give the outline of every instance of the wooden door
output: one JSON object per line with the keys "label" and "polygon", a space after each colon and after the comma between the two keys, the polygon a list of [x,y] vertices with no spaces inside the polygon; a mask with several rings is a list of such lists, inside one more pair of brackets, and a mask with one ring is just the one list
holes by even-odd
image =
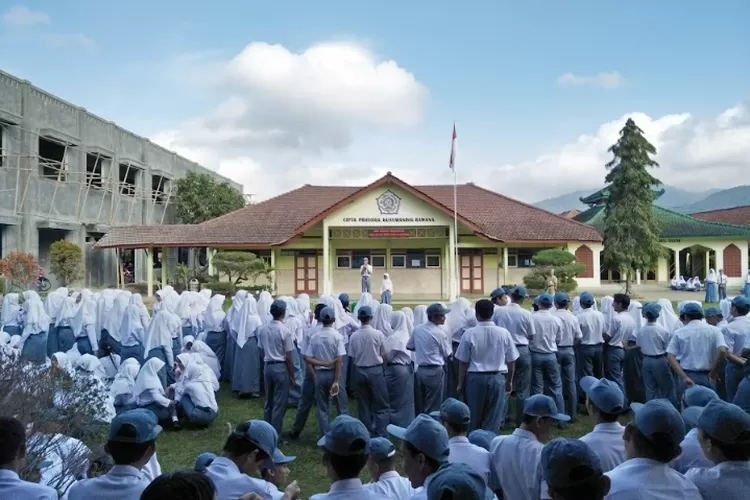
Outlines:
{"label": "wooden door", "polygon": [[312,295],[317,295],[318,291],[317,280],[317,255],[297,255],[295,265],[295,286],[296,294],[305,293]]}
{"label": "wooden door", "polygon": [[483,294],[483,258],[482,254],[470,254],[468,255],[460,255],[460,268],[461,294]]}

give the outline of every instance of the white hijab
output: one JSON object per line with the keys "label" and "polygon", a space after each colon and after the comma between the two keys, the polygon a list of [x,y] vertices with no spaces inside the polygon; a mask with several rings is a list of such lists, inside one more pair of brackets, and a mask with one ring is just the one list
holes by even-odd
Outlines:
{"label": "white hijab", "polygon": [[141,294],[135,293],[131,295],[129,301],[129,305],[137,307],[140,312],[140,319],[144,330],[146,330],[150,321],[150,315],[148,310],[143,301]]}
{"label": "white hijab", "polygon": [[296,296],[297,307],[304,322],[307,327],[311,322],[311,301],[309,296],[307,293],[303,293]]}
{"label": "white hijab", "polygon": [[725,320],[729,320],[731,317],[731,310],[732,302],[731,300],[727,298],[728,299],[722,299],[720,302],[720,308],[722,312],[722,314]]}
{"label": "white hijab", "polygon": [[413,313],[414,315],[414,321],[413,323],[415,328],[419,326],[428,322],[427,311],[427,305],[417,305],[414,309]]}
{"label": "white hijab", "polygon": [[119,294],[114,298],[113,305],[110,311],[104,315],[102,326],[114,340],[121,342],[120,330],[129,302],[129,296],[124,292]]}
{"label": "white hijab", "polygon": [[414,313],[411,308],[407,306],[402,308],[400,312],[401,312],[405,315],[407,326],[408,331],[410,336],[414,328]]}
{"label": "white hijab", "polygon": [[388,304],[379,304],[374,311],[374,320],[372,323],[372,327],[382,332],[387,338],[394,333],[391,325],[391,315],[393,311],[392,306]]}
{"label": "white hijab", "polygon": [[237,344],[240,349],[243,348],[248,339],[254,337],[258,328],[263,324],[258,314],[255,297],[249,296],[243,303],[242,309],[239,315],[239,319],[237,335]]}
{"label": "white hijab", "polygon": [[453,336],[459,332],[463,332],[470,324],[470,319],[466,312],[471,308],[471,303],[465,298],[459,297],[455,302],[451,304],[447,319],[449,333]]}
{"label": "white hijab", "polygon": [[73,321],[78,311],[79,305],[74,297],[69,297],[67,296],[63,298],[62,304],[57,315],[55,326],[60,327],[63,321],[67,322],[68,326],[72,326]]}
{"label": "white hijab", "polygon": [[711,269],[710,269],[707,277],[706,278],[706,282],[711,282],[716,283],[717,281],[717,277],[716,272],[713,268]]}
{"label": "white hijab", "polygon": [[48,331],[51,321],[37,292],[32,290],[23,291],[24,302],[22,306],[24,313],[24,317],[23,342],[31,335]]}
{"label": "white hijab", "polygon": [[139,307],[131,303],[127,307],[123,316],[119,334],[122,344],[130,346],[138,344],[144,344],[145,338],[145,332],[141,318],[141,312]]}
{"label": "white hijab", "polygon": [[259,295],[256,306],[259,316],[263,324],[267,324],[271,322],[270,308],[273,301],[273,298],[269,292],[264,290]]}
{"label": "white hijab", "polygon": [[224,319],[226,318],[226,314],[223,310],[223,304],[225,299],[225,295],[217,294],[210,298],[209,303],[205,312],[203,322],[205,331],[210,332],[221,332],[224,328]]}
{"label": "white hijab", "polygon": [[367,306],[374,310],[379,305],[378,301],[373,298],[372,294],[368,292],[364,292],[360,297],[355,306],[353,311],[353,315],[356,319],[360,308]]}
{"label": "white hijab", "polygon": [[75,364],[76,369],[80,370],[88,374],[101,381],[105,378],[106,374],[103,366],[98,358],[90,354],[81,355],[76,361]]}
{"label": "white hijab", "polygon": [[166,365],[160,358],[149,358],[141,368],[135,381],[133,392],[138,405],[149,403],[151,399],[145,400],[140,397],[147,391],[156,390],[163,394],[163,388],[157,372]]}
{"label": "white hijab", "polygon": [[52,359],[54,359],[57,363],[58,367],[69,375],[74,377],[75,373],[72,363],[67,354],[61,352],[57,352],[52,355]]}
{"label": "white hijab", "polygon": [[635,324],[634,338],[626,339],[626,343],[628,341],[635,340],[641,328],[647,320],[643,317],[642,310],[642,304],[638,301],[631,301],[628,311],[633,319]]}
{"label": "white hijab", "polygon": [[194,356],[198,356],[202,361],[214,374],[217,379],[221,376],[221,370],[218,358],[211,348],[204,342],[200,340],[194,341],[190,352]]}
{"label": "white hijab", "polygon": [[194,362],[187,365],[182,376],[183,394],[188,395],[196,406],[201,407],[207,407],[215,411],[219,410],[213,389],[213,380],[209,372],[205,366]]}
{"label": "white hijab", "polygon": [[68,296],[68,289],[65,287],[61,287],[48,294],[44,302],[44,307],[47,314],[50,318],[52,322],[56,322],[59,313],[63,305],[64,301]]}
{"label": "white hijab", "polygon": [[606,296],[601,299],[601,311],[604,316],[605,320],[605,332],[610,332],[612,321],[615,315],[613,304],[614,300],[612,296]]}
{"label": "white hijab", "polygon": [[174,331],[181,329],[180,321],[178,317],[164,308],[156,313],[150,323],[149,328],[146,334],[146,341],[144,347],[144,354],[147,355],[153,349],[159,347],[163,347],[165,351],[166,360],[170,367],[174,363],[172,347],[172,335]]}
{"label": "white hijab", "polygon": [[664,327],[667,331],[672,332],[677,324],[680,323],[677,315],[675,314],[672,303],[669,299],[662,298],[657,301],[657,304],[661,306],[661,311],[657,323]]}
{"label": "white hijab", "polygon": [[19,326],[21,307],[19,304],[19,295],[16,293],[8,293],[3,298],[3,302],[1,318],[1,322],[2,326]]}
{"label": "white hijab", "polygon": [[391,332],[387,337],[387,347],[389,352],[395,351],[410,355],[410,352],[405,348],[410,338],[405,313],[398,311],[390,313],[389,324]]}
{"label": "white hijab", "polygon": [[247,299],[248,295],[247,291],[243,290],[239,290],[232,298],[232,304],[227,313],[226,317],[229,327],[230,332],[235,340],[240,330],[241,314],[243,303]]}
{"label": "white hijab", "polygon": [[176,313],[180,318],[183,325],[192,327],[195,329],[199,328],[199,319],[202,312],[197,292],[184,291],[180,296]]}
{"label": "white hijab", "polygon": [[140,363],[134,358],[129,358],[123,362],[122,362],[118,371],[110,388],[110,395],[114,398],[121,395],[130,395],[134,397],[133,392],[136,378],[137,378],[140,368]]}

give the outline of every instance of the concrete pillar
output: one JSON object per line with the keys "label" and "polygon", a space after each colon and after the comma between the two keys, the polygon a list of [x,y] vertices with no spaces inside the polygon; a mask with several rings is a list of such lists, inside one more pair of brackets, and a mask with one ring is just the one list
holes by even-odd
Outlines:
{"label": "concrete pillar", "polygon": [[508,264],[508,248],[506,245],[503,249],[502,257],[503,261],[502,260],[503,268],[503,281],[500,285],[508,284],[509,279]]}
{"label": "concrete pillar", "polygon": [[150,248],[144,249],[146,256],[146,268],[147,290],[147,297],[153,297],[154,280],[153,271],[153,260],[154,249]]}
{"label": "concrete pillar", "polygon": [[674,249],[676,250],[673,250],[675,254],[674,263],[675,261],[675,276],[679,278],[681,274],[680,265],[680,250]]}
{"label": "concrete pillar", "polygon": [[723,244],[714,248],[715,255],[715,259],[716,271],[718,272],[719,269],[723,269],[724,265],[723,254],[724,246]]}
{"label": "concrete pillar", "polygon": [[710,268],[710,257],[711,251],[707,249],[706,254],[705,260],[704,279],[708,274],[708,272]]}
{"label": "concrete pillar", "polygon": [[167,259],[167,248],[162,246],[161,253],[161,286],[166,288],[168,279],[167,276],[167,268],[168,264]]}
{"label": "concrete pillar", "polygon": [[449,225],[449,268],[450,272],[449,287],[449,300],[452,301],[456,300],[459,292],[458,283],[458,265],[456,253],[456,238],[453,225]]}
{"label": "concrete pillar", "polygon": [[324,221],[323,226],[323,280],[324,284],[323,288],[324,294],[331,294],[333,284],[332,283],[330,271],[330,256],[329,233],[328,224]]}
{"label": "concrete pillar", "polygon": [[277,261],[276,257],[277,249],[271,247],[270,261],[270,265],[273,270],[271,274],[272,284],[271,289],[271,293],[275,296],[277,292],[278,288],[277,279],[278,274],[276,270]]}
{"label": "concrete pillar", "polygon": [[442,287],[441,292],[441,299],[446,300],[450,299],[450,244],[446,241],[444,245],[443,244],[441,273],[442,277],[441,283]]}
{"label": "concrete pillar", "polygon": [[639,285],[641,284],[642,277],[641,272],[641,270],[636,270],[636,284]]}
{"label": "concrete pillar", "polygon": [[211,247],[206,249],[207,261],[207,271],[209,276],[213,276],[214,272],[213,259],[214,255],[214,251]]}

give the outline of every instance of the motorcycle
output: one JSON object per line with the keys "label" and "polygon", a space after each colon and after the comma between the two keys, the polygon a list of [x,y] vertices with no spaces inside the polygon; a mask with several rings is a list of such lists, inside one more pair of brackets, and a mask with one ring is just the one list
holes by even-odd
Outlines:
{"label": "motorcycle", "polygon": [[37,281],[36,286],[37,291],[42,292],[46,292],[50,290],[52,285],[49,279],[42,275],[40,275]]}

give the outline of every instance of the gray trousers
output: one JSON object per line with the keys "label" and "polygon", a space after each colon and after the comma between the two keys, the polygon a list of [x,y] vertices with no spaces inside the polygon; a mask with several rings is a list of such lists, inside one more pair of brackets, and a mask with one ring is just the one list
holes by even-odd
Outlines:
{"label": "gray trousers", "polygon": [[598,379],[603,378],[603,344],[593,345],[581,345],[577,346],[577,356],[576,363],[578,374],[578,381],[585,376],[592,376]]}
{"label": "gray trousers", "polygon": [[645,390],[645,398],[647,402],[654,399],[668,399],[677,408],[679,408],[676,392],[675,384],[675,380],[666,354],[661,356],[643,356],[642,371],[643,382]]}
{"label": "gray trousers", "polygon": [[[617,384],[625,396],[625,391],[623,373],[623,365],[625,354],[624,348],[622,348],[606,345],[605,350],[604,364],[605,378]],[[630,407],[626,397],[624,409]]]}
{"label": "gray trousers", "polygon": [[500,427],[505,412],[506,398],[505,387],[506,377],[504,373],[498,372],[467,372],[465,392],[466,403],[469,407],[471,416],[470,430],[481,429],[497,433]]}
{"label": "gray trousers", "polygon": [[291,383],[285,362],[270,362],[266,361],[264,369],[265,399],[264,408],[264,420],[273,426],[279,436],[282,434],[283,422],[286,411]]}
{"label": "gray trousers", "polygon": [[565,405],[563,412],[571,417],[571,420],[575,420],[577,416],[578,400],[576,370],[576,362],[574,349],[571,345],[570,347],[559,347],[556,355],[561,374],[562,393]]}
{"label": "gray trousers", "polygon": [[544,353],[531,351],[533,375],[532,376],[532,394],[545,394],[553,398],[557,407],[558,412],[564,412],[564,404],[562,392],[562,387],[560,375],[560,367],[555,353]]}
{"label": "gray trousers", "polygon": [[439,410],[443,400],[444,380],[445,375],[443,366],[419,366],[415,375],[414,394],[415,414],[428,413]]}
{"label": "gray trousers", "polygon": [[388,393],[383,364],[367,367],[355,366],[353,372],[355,396],[357,403],[359,419],[364,423],[373,436],[380,437],[388,436],[386,429],[390,419],[390,410],[388,400]]}
{"label": "gray trousers", "polygon": [[[335,371],[328,369],[318,369],[315,371],[314,388],[314,397],[316,405],[319,430],[319,437],[322,437],[328,430],[330,414],[330,391],[334,381]],[[343,390],[340,386],[340,390]]]}
{"label": "gray trousers", "polygon": [[732,401],[733,404],[738,406],[744,410],[745,412],[750,413],[750,375],[746,375],[740,382],[737,388],[736,392]]}
{"label": "gray trousers", "polygon": [[731,402],[733,401],[738,387],[744,376],[744,371],[742,366],[726,361],[724,379],[726,394],[726,401]]}
{"label": "gray trousers", "polygon": [[[515,369],[512,388],[516,403],[515,408],[515,425],[520,426],[523,419],[523,410],[526,400],[531,395],[532,365],[531,354],[528,346],[520,345],[516,345],[520,357],[515,361]],[[504,427],[508,404],[499,427]]]}
{"label": "gray trousers", "polygon": [[371,293],[371,277],[369,276],[362,276],[361,281],[361,292],[364,293]]}
{"label": "gray trousers", "polygon": [[297,409],[295,420],[291,430],[291,434],[300,434],[303,430],[306,424],[310,412],[315,401],[315,385],[316,381],[314,376],[308,371],[305,364],[305,377],[302,386],[302,394]]}

